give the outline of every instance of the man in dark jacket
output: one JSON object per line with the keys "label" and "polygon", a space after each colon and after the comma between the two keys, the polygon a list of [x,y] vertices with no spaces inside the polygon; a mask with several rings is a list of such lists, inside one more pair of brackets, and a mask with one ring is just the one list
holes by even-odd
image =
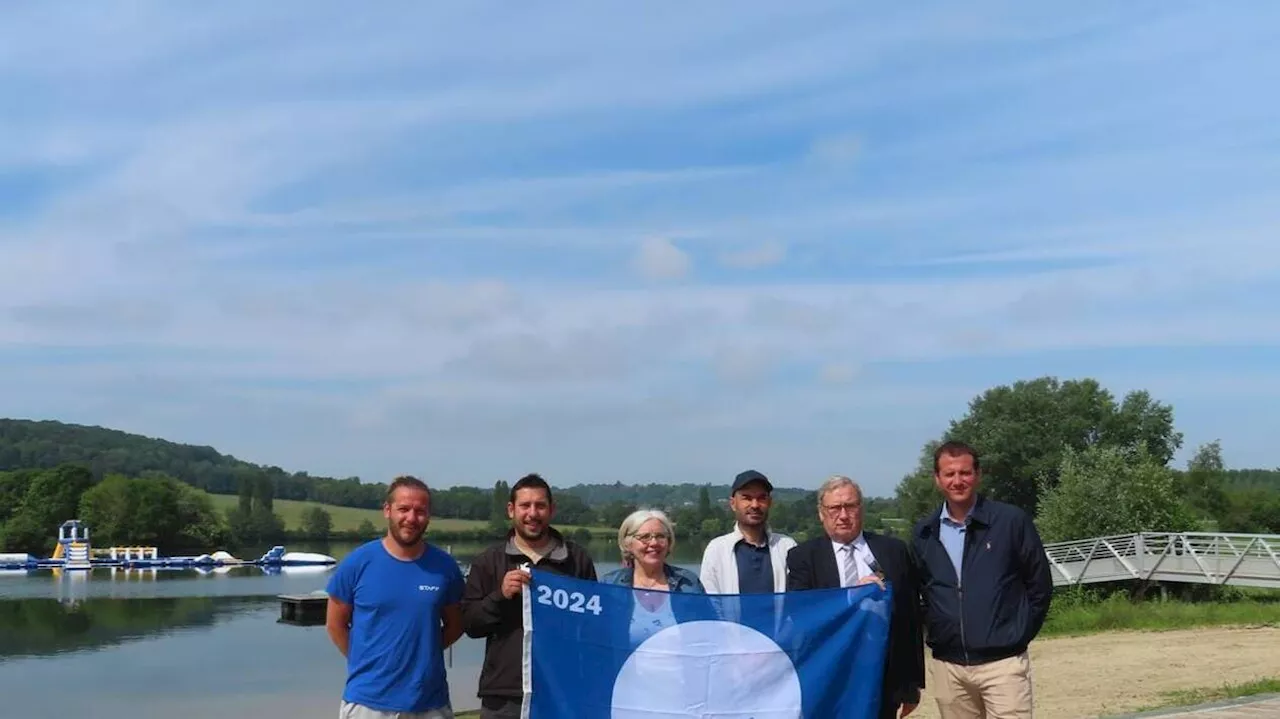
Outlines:
{"label": "man in dark jacket", "polygon": [[983,497],[977,492],[980,481],[979,457],[973,448],[961,442],[946,442],[934,454],[935,482],[945,500],[940,511],[922,518],[913,529],[912,548],[920,568],[926,640],[933,653],[930,682],[942,719],[1030,718],[1032,714],[1032,682],[1028,646],[1042,628],[1051,602],[1052,578],[1043,545],[1031,518],[1017,507]]}
{"label": "man in dark jacket", "polygon": [[549,525],[555,510],[551,490],[545,480],[536,474],[530,474],[517,481],[511,488],[507,512],[513,526],[506,539],[485,550],[472,560],[462,599],[463,630],[472,638],[485,638],[485,656],[477,694],[481,701],[481,719],[514,719],[520,716],[523,693],[522,655],[523,625],[521,593],[531,578],[526,568],[535,568],[583,579],[598,580],[594,564],[585,550]]}
{"label": "man in dark jacket", "polygon": [[894,597],[878,712],[878,719],[905,717],[917,707],[925,680],[922,636],[918,616],[918,581],[915,567],[904,542],[892,537],[864,531],[862,527],[864,513],[861,488],[847,476],[833,476],[818,491],[818,511],[825,533],[790,550],[787,556],[787,591],[848,587],[871,582],[890,582]]}

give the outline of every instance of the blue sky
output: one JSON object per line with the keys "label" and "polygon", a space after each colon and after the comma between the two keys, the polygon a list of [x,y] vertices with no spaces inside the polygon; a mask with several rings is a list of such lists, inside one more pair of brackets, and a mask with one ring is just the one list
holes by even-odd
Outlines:
{"label": "blue sky", "polygon": [[97,424],[199,444],[291,470],[383,480],[410,471],[441,485],[484,484],[538,470],[555,482],[725,481],[750,466],[787,485],[813,487],[833,472],[858,477],[872,494],[889,494],[921,450],[986,387],[1044,375],[1097,378],[1117,394],[1143,387],[1174,407],[1187,447],[1220,438],[1230,466],[1278,466],[1270,445],[1280,416],[1280,122],[1280,4],[1133,2],[1009,3],[710,2],[671,10],[633,3],[563,2],[552,8],[493,3],[384,3],[352,13],[349,3],[98,3],[87,9],[32,2],[0,10],[0,238],[0,414]]}

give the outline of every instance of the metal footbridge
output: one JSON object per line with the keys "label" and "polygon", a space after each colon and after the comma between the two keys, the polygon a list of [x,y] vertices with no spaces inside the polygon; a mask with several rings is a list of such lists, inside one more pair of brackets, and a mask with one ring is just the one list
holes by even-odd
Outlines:
{"label": "metal footbridge", "polygon": [[1148,582],[1172,582],[1280,588],[1280,535],[1186,532],[1182,533],[1141,533],[1046,544],[1045,549],[1050,562],[1055,586],[1062,586],[1133,580]]}

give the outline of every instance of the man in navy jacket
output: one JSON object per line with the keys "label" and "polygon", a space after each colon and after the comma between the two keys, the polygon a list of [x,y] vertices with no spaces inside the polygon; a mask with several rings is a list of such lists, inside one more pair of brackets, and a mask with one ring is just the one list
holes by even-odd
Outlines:
{"label": "man in navy jacket", "polygon": [[1043,626],[1050,604],[1053,582],[1043,545],[1031,518],[1021,509],[979,495],[979,457],[973,448],[961,442],[946,442],[934,454],[935,483],[945,499],[940,511],[924,517],[914,527],[911,544],[919,569],[926,641],[932,652],[930,684],[943,719],[1030,718],[1032,714],[1031,668],[1027,648]]}

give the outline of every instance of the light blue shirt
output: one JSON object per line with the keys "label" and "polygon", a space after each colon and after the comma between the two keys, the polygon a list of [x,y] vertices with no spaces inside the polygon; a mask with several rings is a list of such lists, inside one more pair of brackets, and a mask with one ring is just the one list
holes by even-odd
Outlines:
{"label": "light blue shirt", "polygon": [[956,573],[958,587],[961,583],[961,570],[965,540],[965,536],[969,522],[969,517],[967,513],[962,523],[955,522],[949,515],[945,501],[940,514],[940,524],[939,537],[951,560]]}

